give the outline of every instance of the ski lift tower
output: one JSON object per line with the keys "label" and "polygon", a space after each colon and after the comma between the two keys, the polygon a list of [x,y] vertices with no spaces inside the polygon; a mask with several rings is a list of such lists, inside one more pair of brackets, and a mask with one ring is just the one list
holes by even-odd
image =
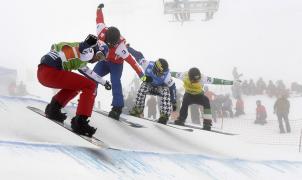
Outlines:
{"label": "ski lift tower", "polygon": [[191,14],[203,14],[205,18],[202,18],[203,21],[207,21],[213,18],[214,13],[218,11],[219,4],[219,0],[163,0],[164,12],[164,14],[171,14],[174,22],[179,22],[183,23],[185,21],[190,21],[191,19]]}

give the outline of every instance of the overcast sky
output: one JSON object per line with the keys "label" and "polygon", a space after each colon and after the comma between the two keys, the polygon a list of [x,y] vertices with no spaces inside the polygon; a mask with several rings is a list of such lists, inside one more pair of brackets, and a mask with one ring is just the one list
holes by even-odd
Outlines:
{"label": "overcast sky", "polygon": [[[87,1],[71,0],[45,0],[41,1],[33,0],[12,0],[3,2],[0,7],[1,29],[0,37],[2,41],[1,45],[0,66],[16,68],[22,75],[22,71],[35,69],[40,59],[49,49],[52,43],[63,41],[81,41],[90,33],[95,33],[95,12],[97,5],[101,2],[105,3],[104,13],[106,24],[118,27],[122,34],[133,47],[143,52],[147,59],[154,60],[159,57],[165,58],[169,61],[171,69],[178,71],[185,71],[193,66],[197,66],[207,75],[229,79],[232,78],[231,73],[233,67],[237,66],[239,72],[243,73],[246,79],[252,78],[256,79],[261,76],[266,80],[275,80],[282,79],[289,82],[296,81],[302,83],[301,63],[302,31],[302,1],[298,0],[220,0],[220,6],[212,21],[204,22],[197,16],[192,17],[192,21],[184,24],[168,22],[173,18],[163,14],[162,0],[109,0],[103,1],[91,0]],[[124,76],[134,72],[126,65]]]}

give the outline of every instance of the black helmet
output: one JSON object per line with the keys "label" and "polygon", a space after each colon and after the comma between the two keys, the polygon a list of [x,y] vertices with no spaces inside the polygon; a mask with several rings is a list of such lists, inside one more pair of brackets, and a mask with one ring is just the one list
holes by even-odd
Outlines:
{"label": "black helmet", "polygon": [[120,32],[117,28],[112,26],[113,27],[109,27],[105,33],[105,43],[110,47],[112,47],[118,43],[120,39]]}
{"label": "black helmet", "polygon": [[194,67],[190,69],[188,73],[189,77],[190,82],[191,81],[196,81],[194,82],[199,81],[200,81],[201,77],[201,74],[199,69],[195,67]]}
{"label": "black helmet", "polygon": [[164,75],[163,74],[163,73],[168,71],[169,70],[168,63],[165,59],[159,58],[161,59],[156,60],[153,67],[153,73],[158,76]]}

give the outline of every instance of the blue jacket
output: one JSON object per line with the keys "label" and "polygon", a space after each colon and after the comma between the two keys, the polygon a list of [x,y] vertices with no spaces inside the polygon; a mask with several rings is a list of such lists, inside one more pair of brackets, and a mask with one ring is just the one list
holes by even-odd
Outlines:
{"label": "blue jacket", "polygon": [[146,60],[141,52],[137,51],[131,47],[128,47],[128,50],[131,55],[135,58],[137,62],[141,65],[144,70],[145,75],[148,76],[152,77],[153,81],[151,83],[152,86],[168,86],[170,91],[170,98],[172,103],[176,103],[176,87],[169,70],[165,72],[164,73],[163,75],[159,77],[154,74],[152,70],[154,66],[155,62],[153,61],[148,61]]}

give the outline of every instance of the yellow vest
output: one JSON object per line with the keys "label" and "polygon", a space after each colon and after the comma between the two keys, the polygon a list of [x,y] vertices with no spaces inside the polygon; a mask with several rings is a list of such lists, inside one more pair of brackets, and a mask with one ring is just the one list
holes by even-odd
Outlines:
{"label": "yellow vest", "polygon": [[186,73],[183,80],[184,84],[184,88],[186,93],[193,94],[193,95],[202,94],[203,92],[203,86],[200,82],[196,83],[191,83],[189,79],[188,73]]}

